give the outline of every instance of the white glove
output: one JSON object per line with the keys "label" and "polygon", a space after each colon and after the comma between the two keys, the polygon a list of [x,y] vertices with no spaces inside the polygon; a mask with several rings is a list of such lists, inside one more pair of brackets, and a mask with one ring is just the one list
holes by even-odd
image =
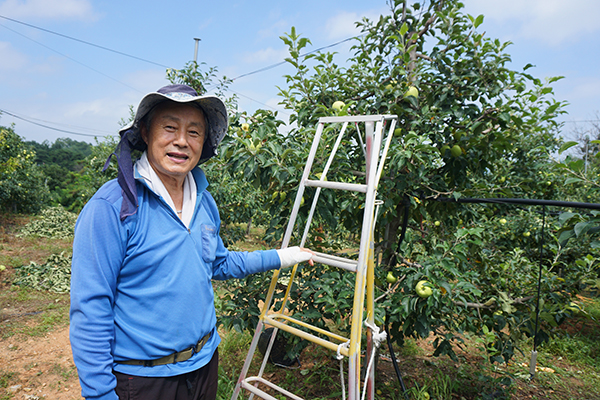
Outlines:
{"label": "white glove", "polygon": [[295,246],[282,249],[278,249],[276,250],[279,257],[281,265],[280,268],[285,268],[290,267],[299,263],[307,261],[311,259],[313,255],[312,253],[307,251],[301,250],[299,246]]}

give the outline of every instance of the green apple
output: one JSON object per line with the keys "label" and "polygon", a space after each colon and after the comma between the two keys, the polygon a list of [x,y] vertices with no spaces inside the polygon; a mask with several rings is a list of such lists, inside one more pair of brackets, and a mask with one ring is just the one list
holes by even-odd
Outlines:
{"label": "green apple", "polygon": [[417,283],[415,290],[418,296],[422,298],[427,298],[432,295],[433,292],[430,286],[428,286],[428,281],[424,280],[422,280]]}
{"label": "green apple", "polygon": [[568,306],[565,307],[565,310],[571,311],[572,314],[577,315],[581,310],[580,306],[576,303],[571,301]]}
{"label": "green apple", "polygon": [[400,128],[396,128],[394,131],[394,136],[396,137],[400,137],[402,134],[402,129]]}
{"label": "green apple", "polygon": [[6,266],[4,265],[0,265],[0,271],[2,271],[6,270]]}
{"label": "green apple", "polygon": [[246,132],[250,130],[249,129],[250,125],[247,123],[242,123],[241,125],[241,129]]}
{"label": "green apple", "polygon": [[341,101],[335,101],[332,106],[332,108],[338,111],[340,111],[345,105],[345,103]]}
{"label": "green apple", "polygon": [[504,183],[505,181],[505,177],[503,176],[498,179],[499,183]]}
{"label": "green apple", "polygon": [[529,237],[530,235],[530,233],[531,232],[527,231],[523,233],[524,238],[525,237]]}
{"label": "green apple", "polygon": [[454,157],[458,157],[462,155],[462,148],[458,145],[454,145],[451,149],[451,155]]}
{"label": "green apple", "polygon": [[467,134],[461,131],[455,131],[453,134],[454,139],[457,141],[458,141],[462,138],[461,137],[466,135]]}
{"label": "green apple", "polygon": [[435,221],[434,224],[437,228],[438,227],[441,225],[441,222],[439,221]]}
{"label": "green apple", "polygon": [[419,93],[418,89],[414,86],[411,85],[405,93],[404,96],[405,98],[411,96],[418,98]]}
{"label": "green apple", "polygon": [[428,392],[423,392],[422,396],[424,400],[430,400],[430,396]]}
{"label": "green apple", "polygon": [[503,225],[507,223],[507,220],[503,218],[498,221]]}
{"label": "green apple", "polygon": [[450,150],[450,146],[446,145],[445,145],[441,147],[440,152],[441,156],[444,156],[446,151],[449,150]]}
{"label": "green apple", "polygon": [[390,271],[389,271],[386,277],[386,281],[391,284],[393,284],[397,282],[398,278],[394,276],[392,272]]}

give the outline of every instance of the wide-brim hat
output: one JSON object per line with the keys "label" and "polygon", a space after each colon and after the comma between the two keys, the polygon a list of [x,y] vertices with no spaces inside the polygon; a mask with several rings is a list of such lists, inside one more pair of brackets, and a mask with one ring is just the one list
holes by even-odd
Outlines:
{"label": "wide-brim hat", "polygon": [[226,134],[228,125],[228,116],[227,109],[223,101],[218,97],[209,95],[205,96],[201,96],[192,88],[186,85],[178,84],[163,87],[155,92],[149,93],[143,97],[139,104],[133,121],[119,131],[120,136],[126,135],[131,147],[131,148],[143,151],[147,147],[141,136],[140,123],[147,114],[158,104],[165,101],[171,101],[177,103],[187,104],[194,103],[203,111],[206,119],[207,127],[206,138],[199,163],[203,163],[217,154],[217,150],[218,146]]}

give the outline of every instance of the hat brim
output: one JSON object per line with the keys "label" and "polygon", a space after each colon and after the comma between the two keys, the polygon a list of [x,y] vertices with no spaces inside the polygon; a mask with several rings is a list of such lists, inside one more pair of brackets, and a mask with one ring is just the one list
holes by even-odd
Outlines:
{"label": "hat brim", "polygon": [[146,145],[141,137],[140,126],[140,121],[158,104],[165,101],[165,100],[183,104],[196,103],[204,112],[207,121],[207,136],[199,162],[202,163],[216,155],[218,146],[226,134],[228,125],[228,116],[227,109],[223,101],[219,98],[215,96],[193,96],[183,93],[165,93],[153,92],[146,95],[140,102],[133,121],[118,131],[121,137],[127,133],[128,139],[131,144],[132,148],[139,150],[145,150]]}

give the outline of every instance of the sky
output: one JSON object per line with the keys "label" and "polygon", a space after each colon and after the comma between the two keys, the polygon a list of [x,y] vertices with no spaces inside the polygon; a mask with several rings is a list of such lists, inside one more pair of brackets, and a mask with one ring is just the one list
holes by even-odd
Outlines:
{"label": "sky", "polygon": [[[197,43],[197,61],[218,69],[217,76],[235,78],[230,88],[239,98],[239,109],[252,113],[257,107],[278,110],[280,118],[286,120],[289,113],[280,106],[277,86],[285,87],[284,75],[293,72],[291,66],[284,64],[259,72],[251,73],[282,62],[287,55],[287,49],[280,37],[295,27],[297,32],[311,40],[307,52],[341,42],[327,50],[339,52],[336,61],[341,63],[348,58],[351,42],[344,40],[360,34],[354,23],[365,17],[372,19],[390,12],[386,0],[304,1],[244,0],[202,1],[178,0],[165,1],[149,0],[108,1],[104,0],[0,0],[0,126],[9,126],[14,123],[15,132],[26,140],[54,142],[58,137],[94,143],[94,138],[117,134],[121,119],[128,119],[130,106],[136,107],[143,95],[170,83],[165,78],[165,68],[181,68],[195,57]],[[553,85],[556,99],[568,102],[567,113],[559,119],[565,122],[562,135],[568,138],[575,129],[584,129],[600,117],[600,0],[464,0],[465,12],[474,16],[484,14],[484,22],[477,30],[486,32],[486,36],[512,42],[507,51],[512,57],[511,69],[520,70],[527,64],[535,65],[528,72],[541,79],[557,76],[566,77]]]}

